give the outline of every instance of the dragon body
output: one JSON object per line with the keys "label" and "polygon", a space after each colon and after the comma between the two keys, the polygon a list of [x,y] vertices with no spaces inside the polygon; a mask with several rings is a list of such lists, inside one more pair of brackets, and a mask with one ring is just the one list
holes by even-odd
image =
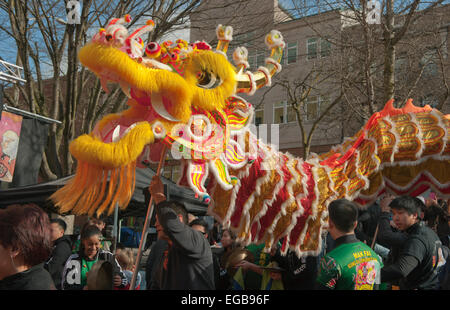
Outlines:
{"label": "dragon body", "polygon": [[273,145],[267,145],[257,138],[252,129],[253,107],[237,93],[252,94],[261,87],[270,85],[272,76],[281,70],[280,64],[284,43],[280,33],[274,30],[266,36],[265,42],[272,54],[256,72],[248,71],[246,48],[237,48],[233,54],[234,66],[227,59],[226,52],[232,37],[232,28],[219,25],[217,29],[218,47],[214,50],[204,42],[188,43],[184,41],[144,44],[140,36],[154,27],[152,20],[130,34],[123,24],[130,22],[130,16],[110,21],[106,29],[101,29],[79,53],[80,61],[98,76],[107,91],[107,82],[118,83],[129,97],[129,108],[121,113],[108,115],[99,122],[91,133],[80,136],[71,143],[70,150],[78,163],[75,176],[67,185],[53,194],[51,198],[61,211],[77,214],[112,213],[115,205],[126,208],[134,190],[135,169],[145,161],[158,162],[164,149],[170,149],[174,158],[181,160],[182,174],[178,184],[192,188],[199,198],[210,204],[207,211],[226,227],[232,227],[242,244],[265,243],[266,250],[283,237],[282,254],[294,249],[298,256],[318,253],[321,248],[321,233],[326,225],[328,204],[334,199],[347,198],[363,205],[371,203],[386,191],[397,194],[418,195],[431,188],[443,197],[450,197],[450,150],[449,137],[450,117],[428,106],[421,108],[414,106],[410,99],[402,110],[394,108],[390,100],[383,110],[374,114],[363,128],[353,137],[324,154],[301,159],[279,152]]}

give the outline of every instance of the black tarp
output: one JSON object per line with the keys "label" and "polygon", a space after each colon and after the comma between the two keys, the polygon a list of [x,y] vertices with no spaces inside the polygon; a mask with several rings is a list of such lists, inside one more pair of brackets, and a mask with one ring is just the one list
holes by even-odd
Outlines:
{"label": "black tarp", "polygon": [[[59,212],[47,198],[53,193],[69,181],[74,176],[70,176],[53,181],[32,185],[0,190],[0,209],[12,204],[17,204],[34,203],[39,205],[49,212]],[[155,174],[154,170],[147,168],[144,169],[136,168],[136,184],[134,193],[128,207],[124,210],[119,210],[119,217],[133,216],[138,217],[145,216],[147,211],[147,206],[144,191],[149,186],[151,179]],[[182,201],[185,205],[188,211],[196,215],[206,215],[207,205],[196,199],[193,191],[187,188],[178,186],[173,182],[161,176],[162,182],[166,185],[168,199]]]}
{"label": "black tarp", "polygon": [[42,161],[42,154],[47,143],[48,131],[48,125],[35,119],[22,118],[22,122],[16,162],[12,183],[8,186],[9,188],[37,184],[39,171]]}

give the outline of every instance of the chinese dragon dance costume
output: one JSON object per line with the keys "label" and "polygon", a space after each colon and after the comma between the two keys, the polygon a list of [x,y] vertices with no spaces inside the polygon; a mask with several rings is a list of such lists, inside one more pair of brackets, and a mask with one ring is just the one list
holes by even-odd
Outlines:
{"label": "chinese dragon dance costume", "polygon": [[60,211],[76,214],[112,213],[117,203],[122,209],[127,207],[135,188],[135,169],[145,161],[158,162],[165,146],[171,150],[173,157],[181,159],[182,175],[177,184],[190,187],[199,197],[209,204],[208,211],[223,225],[236,231],[239,241],[245,245],[264,243],[267,250],[283,236],[282,254],[290,248],[299,256],[317,253],[321,250],[321,233],[327,222],[327,206],[333,199],[346,198],[362,205],[370,204],[386,191],[399,195],[403,194],[418,195],[430,188],[443,197],[450,197],[450,149],[449,138],[450,116],[428,106],[421,108],[414,106],[410,99],[402,109],[395,109],[392,101],[387,102],[383,110],[374,114],[358,133],[326,154],[319,155],[313,154],[304,160],[277,151],[274,146],[265,144],[250,130],[254,111],[251,104],[235,94],[244,93],[251,95],[263,86],[270,86],[272,76],[281,70],[282,51],[285,45],[281,34],[273,29],[266,37],[265,42],[271,53],[263,65],[254,72],[248,71],[247,52],[246,48],[237,48],[233,54],[234,67],[228,60],[226,54],[232,35],[232,28],[219,25],[216,30],[219,45],[214,49],[204,42],[188,43],[182,40],[145,44],[140,37],[153,29],[154,23],[150,21],[130,34],[124,25],[131,20],[128,14],[123,18],[112,19],[105,29],[101,29],[79,53],[80,62],[98,76],[105,91],[109,82],[118,83],[129,98],[128,103],[129,108],[121,113],[108,115],[98,122],[92,132],[80,136],[70,143],[70,151],[77,161],[76,174],[67,185],[55,192],[51,198]]}

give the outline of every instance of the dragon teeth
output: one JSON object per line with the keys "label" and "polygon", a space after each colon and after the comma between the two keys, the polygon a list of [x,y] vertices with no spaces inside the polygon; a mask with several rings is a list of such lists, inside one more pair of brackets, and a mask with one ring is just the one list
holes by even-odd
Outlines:
{"label": "dragon teeth", "polygon": [[101,86],[104,91],[108,94],[110,93],[110,92],[107,86],[107,82],[108,82],[106,78],[102,77],[100,79]]}
{"label": "dragon teeth", "polygon": [[126,84],[122,82],[121,81],[120,86],[122,91],[127,97],[131,99],[130,91],[130,87]]}
{"label": "dragon teeth", "polygon": [[179,122],[179,120],[171,115],[166,109],[163,103],[163,100],[161,95],[152,93],[151,96],[151,103],[154,110],[162,117],[170,121],[175,122]]}

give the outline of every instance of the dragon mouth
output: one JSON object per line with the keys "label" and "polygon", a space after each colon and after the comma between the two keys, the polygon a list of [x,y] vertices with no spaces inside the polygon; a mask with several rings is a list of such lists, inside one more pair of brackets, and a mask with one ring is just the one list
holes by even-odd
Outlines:
{"label": "dragon mouth", "polygon": [[157,92],[146,91],[130,85],[113,76],[116,75],[110,71],[108,72],[102,72],[103,74],[99,76],[102,89],[107,93],[111,93],[108,87],[108,82],[118,83],[124,95],[128,98],[133,100],[147,110],[145,120],[151,122],[156,119],[164,119],[171,122],[180,122],[180,119],[173,112],[169,112],[174,105],[174,104],[170,97]]}
{"label": "dragon mouth", "polygon": [[79,55],[81,63],[95,73],[100,79],[101,86],[106,93],[111,92],[108,88],[108,83],[115,83],[119,85],[122,91],[129,100],[127,104],[140,110],[140,119],[151,123],[156,120],[161,120],[165,123],[185,122],[189,119],[191,112],[190,104],[192,100],[192,93],[189,89],[185,80],[168,66],[155,60],[143,59],[140,61],[131,58],[128,54],[117,48],[96,42],[92,42],[80,50]]}

